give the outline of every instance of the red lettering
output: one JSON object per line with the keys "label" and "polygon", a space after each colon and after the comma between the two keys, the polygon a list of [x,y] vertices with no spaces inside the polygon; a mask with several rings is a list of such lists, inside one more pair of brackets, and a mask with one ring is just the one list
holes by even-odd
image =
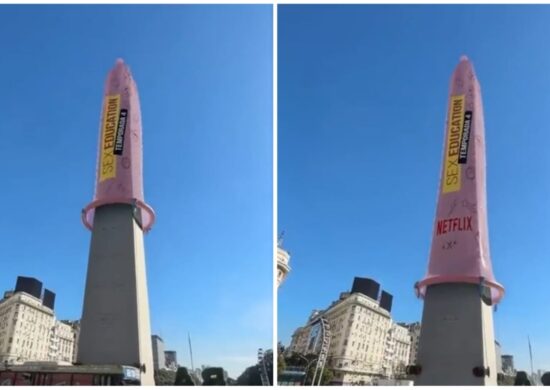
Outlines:
{"label": "red lettering", "polygon": [[470,216],[465,217],[445,219],[437,221],[437,226],[436,235],[440,235],[455,231],[464,231],[468,230],[471,231],[473,230],[471,221],[472,217]]}

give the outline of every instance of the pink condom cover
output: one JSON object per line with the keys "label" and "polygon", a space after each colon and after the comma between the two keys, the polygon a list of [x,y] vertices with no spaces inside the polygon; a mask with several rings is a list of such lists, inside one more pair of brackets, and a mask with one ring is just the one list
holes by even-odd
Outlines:
{"label": "pink condom cover", "polygon": [[98,149],[98,163],[96,175],[95,199],[83,210],[82,219],[85,226],[91,229],[93,225],[94,209],[102,205],[120,203],[133,205],[141,210],[142,227],[145,232],[149,230],[154,222],[155,217],[154,210],[144,202],[142,175],[142,133],[141,116],[138,91],[129,69],[122,60],[118,59],[114,67],[109,73],[106,81],[100,125]]}
{"label": "pink condom cover", "polygon": [[460,282],[478,284],[490,288],[493,303],[498,303],[504,294],[504,289],[495,279],[492,269],[488,238],[486,187],[486,169],[484,123],[480,86],[471,63],[466,56],[462,56],[451,78],[441,179],[427,275],[416,286],[417,294],[423,297],[427,286],[435,284]]}

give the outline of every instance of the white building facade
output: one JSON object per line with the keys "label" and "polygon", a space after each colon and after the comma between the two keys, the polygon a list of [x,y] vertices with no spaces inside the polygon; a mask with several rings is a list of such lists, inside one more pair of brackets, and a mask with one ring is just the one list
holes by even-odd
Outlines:
{"label": "white building facade", "polygon": [[41,300],[25,292],[5,293],[4,299],[0,300],[0,361],[12,364],[19,364],[29,361],[51,361],[72,363],[72,359],[75,340],[75,336],[71,329],[61,322],[56,320],[53,310],[43,305]]}
{"label": "white building facade", "polygon": [[73,363],[74,353],[76,342],[76,334],[72,326],[62,321],[55,321],[54,327],[52,327],[50,348],[51,354],[51,360],[53,361],[69,363]]}
{"label": "white building facade", "polygon": [[279,245],[277,248],[277,286],[279,287],[283,282],[286,278],[290,270],[290,264],[289,266],[290,258],[290,254]]}
{"label": "white building facade", "polygon": [[508,355],[501,355],[501,357],[503,373],[507,375],[512,375],[510,376],[516,375],[516,370],[514,364],[514,360],[513,355],[506,354]]}
{"label": "white building facade", "polygon": [[415,322],[413,323],[399,323],[400,326],[407,328],[411,339],[410,352],[409,354],[408,365],[415,365],[417,360],[418,349],[420,336],[420,332],[421,326],[420,322]]}
{"label": "white building facade", "polygon": [[[361,293],[342,293],[339,300],[332,303],[326,310],[314,312],[310,317],[307,324],[294,332],[291,344],[287,350],[286,354],[298,353],[304,355],[317,354],[321,344],[317,341],[319,337],[319,318],[324,317],[329,322],[331,337],[326,368],[333,370],[333,384],[346,385],[363,385],[372,384],[374,379],[386,376],[385,366],[388,362],[393,365],[388,359],[388,339],[392,325],[390,313],[386,310],[380,307],[379,302]],[[401,344],[402,330],[397,330],[401,354],[406,355]],[[392,337],[390,342],[398,343]]]}
{"label": "white building facade", "polygon": [[177,371],[178,366],[177,357],[177,352],[175,351],[165,351],[164,353],[165,357],[165,361],[166,369],[174,371]]}
{"label": "white building facade", "polygon": [[497,374],[502,374],[504,373],[503,369],[502,358],[501,346],[499,342],[496,340],[495,339],[495,344],[496,362]]}
{"label": "white building facade", "polygon": [[411,335],[408,329],[396,323],[392,323],[388,332],[386,344],[386,353],[384,367],[385,376],[391,378],[402,377],[406,375],[406,368],[409,363],[409,361],[411,350]]}
{"label": "white building facade", "polygon": [[160,336],[156,335],[151,335],[152,345],[153,357],[154,369],[155,371],[162,370],[166,369],[165,355],[164,344],[163,340]]}

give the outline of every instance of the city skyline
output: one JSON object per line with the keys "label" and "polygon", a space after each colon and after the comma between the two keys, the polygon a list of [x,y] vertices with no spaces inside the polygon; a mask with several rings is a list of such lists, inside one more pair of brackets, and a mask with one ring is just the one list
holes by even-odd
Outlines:
{"label": "city skyline", "polygon": [[326,306],[342,291],[347,291],[350,278],[357,276],[374,278],[394,295],[393,317],[400,322],[420,321],[423,302],[415,297],[413,285],[425,275],[431,241],[439,180],[450,75],[462,54],[471,58],[481,84],[485,113],[489,239],[495,275],[507,291],[494,316],[496,339],[502,344],[502,354],[513,354],[518,368],[530,371],[527,335],[531,337],[535,367],[550,370],[550,345],[543,324],[546,318],[543,297],[550,292],[543,275],[549,268],[545,260],[550,248],[545,238],[550,232],[545,222],[548,215],[546,196],[550,179],[543,167],[550,163],[547,154],[536,153],[538,141],[545,138],[544,122],[550,85],[546,70],[550,65],[546,54],[548,44],[536,38],[550,31],[545,21],[550,17],[549,7],[458,5],[432,6],[377,6],[279,6],[279,107],[278,228],[285,231],[285,248],[291,254],[292,270],[279,290],[278,338],[287,345],[293,330],[303,325],[312,309]]}
{"label": "city skyline", "polygon": [[152,333],[162,335],[170,349],[178,352],[180,365],[188,366],[187,333],[192,333],[195,363],[224,367],[234,378],[256,362],[258,348],[272,345],[272,239],[272,7],[268,5],[225,6],[2,6],[0,32],[7,36],[22,25],[30,26],[2,45],[6,55],[0,64],[2,91],[0,161],[5,169],[2,200],[9,205],[0,223],[5,239],[0,246],[0,252],[6,260],[0,278],[0,288],[10,289],[16,275],[34,276],[57,293],[56,314],[62,319],[80,319],[91,234],[81,223],[79,214],[94,194],[98,133],[105,76],[117,58],[125,59],[139,87],[143,125],[144,193],[157,215],[156,227],[144,237]]}

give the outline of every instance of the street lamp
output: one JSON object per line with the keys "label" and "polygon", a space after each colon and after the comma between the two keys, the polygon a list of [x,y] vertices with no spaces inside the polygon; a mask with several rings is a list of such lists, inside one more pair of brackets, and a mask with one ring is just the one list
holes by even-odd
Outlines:
{"label": "street lamp", "polygon": [[303,380],[303,384],[305,385],[308,373],[308,371],[312,363],[316,362],[318,358],[309,359],[305,356],[302,354],[297,352],[293,352],[292,356],[295,357],[297,357],[304,360],[306,362],[305,369],[304,367],[305,374]]}
{"label": "street lamp", "polygon": [[308,359],[303,355],[297,352],[294,352],[294,355],[303,359],[306,361],[306,366],[309,362],[309,359]]}

